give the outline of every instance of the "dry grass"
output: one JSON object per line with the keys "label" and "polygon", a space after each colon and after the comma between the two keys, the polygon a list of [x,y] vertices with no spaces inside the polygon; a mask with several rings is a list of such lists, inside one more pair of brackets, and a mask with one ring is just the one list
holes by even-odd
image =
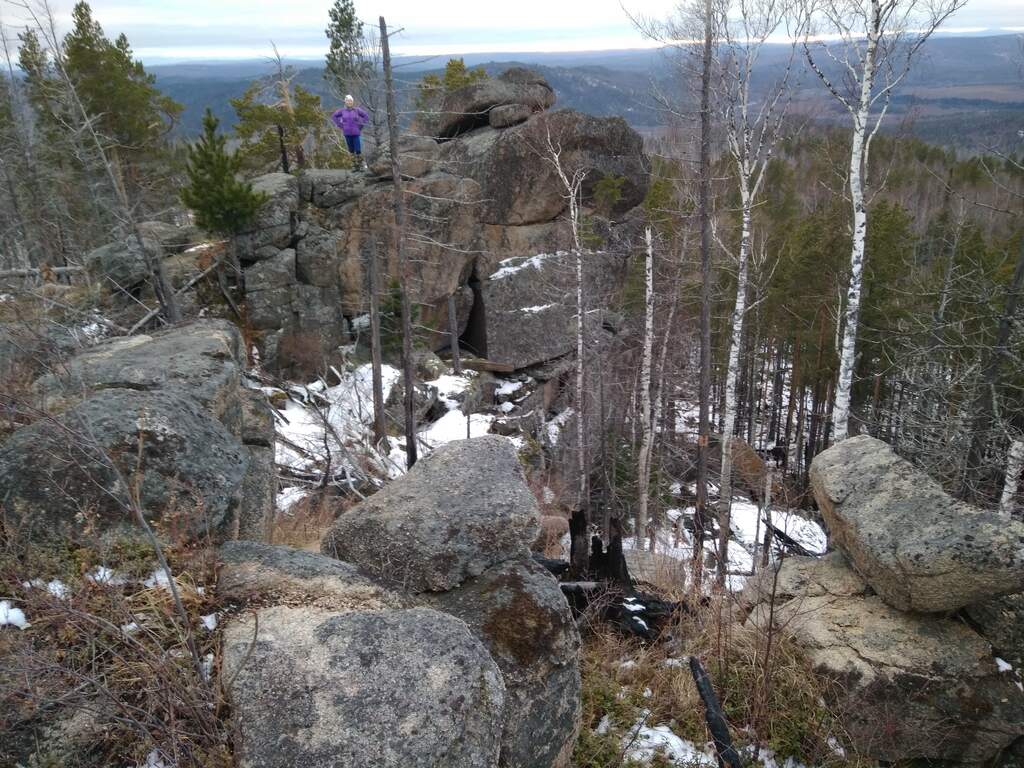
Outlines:
{"label": "dry grass", "polygon": [[315,491],[308,496],[292,505],[286,513],[276,513],[269,541],[274,544],[284,544],[294,547],[318,552],[320,543],[325,533],[331,526],[336,516],[345,508],[339,505],[346,503],[338,497]]}
{"label": "dry grass", "polygon": [[[701,746],[709,741],[703,707],[687,664],[688,655],[700,658],[713,682],[738,749],[757,744],[772,751],[780,763],[790,755],[808,766],[859,766],[857,758],[839,755],[833,746],[844,741],[836,715],[827,707],[828,683],[815,674],[798,647],[782,636],[767,637],[763,632],[738,624],[728,603],[714,601],[697,616],[685,616],[672,631],[672,640],[648,647],[601,627],[585,636],[583,656],[583,726],[572,764],[578,768],[608,768],[630,764],[624,757],[641,719],[646,726],[668,725],[676,735]],[[607,731],[601,735],[595,731],[604,719]]]}
{"label": "dry grass", "polygon": [[[0,550],[0,593],[24,612],[31,626],[24,630],[0,628],[0,733],[0,764],[32,768],[143,765],[154,750],[177,768],[225,767],[231,764],[230,737],[226,723],[227,710],[218,681],[217,633],[204,628],[201,617],[216,613],[214,551],[208,544],[172,547],[166,550],[187,615],[187,627],[175,609],[169,590],[158,583],[143,584],[143,576],[154,572],[157,560],[147,545],[135,539],[121,539],[106,545],[74,543]],[[123,583],[98,583],[88,575],[100,564],[123,576]],[[197,670],[188,645],[193,640],[205,664]],[[66,590],[56,595],[46,586],[57,579]]]}

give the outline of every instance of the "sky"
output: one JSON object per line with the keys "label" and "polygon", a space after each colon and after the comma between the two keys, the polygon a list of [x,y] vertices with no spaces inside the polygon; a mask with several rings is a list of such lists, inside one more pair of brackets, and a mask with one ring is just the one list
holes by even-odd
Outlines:
{"label": "sky", "polygon": [[[633,26],[627,12],[661,19],[670,14],[678,0],[561,0],[517,0],[510,2],[477,0],[356,0],[357,10],[366,23],[375,23],[382,13],[391,27],[404,29],[392,42],[397,55],[440,55],[466,53],[607,50],[653,46]],[[333,0],[90,0],[94,14],[110,37],[124,31],[138,56],[146,62],[223,59],[248,59],[266,57],[272,40],[285,57],[319,59],[327,49],[323,32]],[[1024,0],[972,0],[946,24],[948,32],[969,33],[989,29],[1024,32]],[[68,26],[73,0],[51,0],[63,29]],[[0,1],[4,21],[17,27],[17,11]]]}

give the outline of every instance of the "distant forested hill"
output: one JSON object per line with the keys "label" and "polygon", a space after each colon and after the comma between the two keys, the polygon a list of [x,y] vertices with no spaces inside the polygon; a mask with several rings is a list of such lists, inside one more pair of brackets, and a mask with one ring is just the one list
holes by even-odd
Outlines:
{"label": "distant forested hill", "polygon": [[[1004,35],[989,37],[937,37],[931,40],[895,100],[885,127],[890,131],[910,132],[929,141],[973,152],[995,147],[1013,151],[1020,147],[1019,131],[1024,130],[1024,66],[1019,35]],[[492,75],[513,64],[523,64],[539,70],[555,88],[559,105],[602,116],[620,115],[636,128],[652,128],[666,123],[659,99],[668,98],[684,104],[688,95],[669,57],[657,51],[611,51],[607,52],[515,55],[499,61],[481,61],[481,56],[466,57],[467,64],[485,67]],[[226,125],[234,125],[235,116],[228,100],[240,95],[253,79],[270,70],[268,64],[256,61],[192,63],[151,67],[161,90],[185,106],[179,131],[184,137],[198,134],[203,110],[209,106]],[[795,81],[797,106],[806,116],[829,123],[842,116],[801,61]],[[400,101],[408,109],[418,81],[424,74],[441,72],[445,59],[439,57],[427,62],[408,61],[399,71]],[[321,67],[295,61],[299,73],[297,82],[323,98],[326,107],[336,101],[323,82]],[[789,52],[785,46],[770,47],[764,54],[770,64],[758,85],[763,87],[781,73]]]}

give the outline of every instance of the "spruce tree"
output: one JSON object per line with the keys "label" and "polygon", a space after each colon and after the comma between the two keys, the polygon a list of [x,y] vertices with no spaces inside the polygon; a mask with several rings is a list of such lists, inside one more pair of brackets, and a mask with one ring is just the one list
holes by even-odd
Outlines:
{"label": "spruce tree", "polygon": [[250,184],[237,178],[240,162],[238,157],[227,152],[225,146],[225,137],[217,132],[219,122],[208,107],[203,120],[204,130],[200,140],[188,148],[186,169],[190,184],[182,190],[181,196],[183,203],[194,212],[197,224],[206,231],[222,235],[232,235],[244,230],[252,221],[259,208],[267,199],[265,195],[255,192]]}

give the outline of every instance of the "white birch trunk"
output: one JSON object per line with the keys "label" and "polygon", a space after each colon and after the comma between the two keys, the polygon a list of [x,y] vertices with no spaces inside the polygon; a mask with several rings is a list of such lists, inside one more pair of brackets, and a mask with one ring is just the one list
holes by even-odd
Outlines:
{"label": "white birch trunk", "polygon": [[866,145],[868,138],[868,126],[881,20],[878,0],[872,1],[857,108],[853,115],[853,129],[849,173],[849,185],[853,210],[853,225],[849,283],[847,291],[842,342],[839,352],[840,364],[833,415],[833,432],[836,444],[848,436],[853,375],[856,357],[855,350],[859,319],[865,248],[868,222],[864,196],[864,175],[866,171]]}
{"label": "white birch trunk", "polygon": [[1011,445],[1007,456],[1005,480],[999,508],[1002,513],[1009,515],[1013,513],[1015,506],[1015,499],[1017,495],[1021,476],[1024,471],[1024,439],[1016,439]]}
{"label": "white birch trunk", "polygon": [[736,295],[728,343],[728,359],[725,386],[724,421],[721,445],[721,464],[720,491],[718,503],[719,537],[718,548],[718,583],[724,583],[728,562],[728,550],[731,512],[732,476],[731,444],[736,422],[736,392],[740,372],[739,359],[747,295],[751,233],[751,197],[749,191],[749,175],[744,167],[741,172],[742,223]]}
{"label": "white birch trunk", "polygon": [[[642,445],[639,453],[638,472],[638,499],[635,536],[637,549],[642,549],[648,526],[648,510],[652,446],[654,433],[652,419],[651,386],[654,326],[653,257],[652,231],[648,227],[645,232],[646,244],[645,273],[645,326],[639,389],[641,408]],[[652,545],[654,540],[652,531]]]}
{"label": "white birch trunk", "polygon": [[[576,346],[576,396],[577,402],[576,425],[578,470],[579,474],[579,505],[586,510],[587,486],[587,478],[585,448],[584,405],[584,390],[585,378],[584,355],[585,311],[583,293],[583,255],[580,247],[575,247],[575,255],[577,319]],[[573,228],[575,233],[576,228],[575,217],[573,217]]]}

